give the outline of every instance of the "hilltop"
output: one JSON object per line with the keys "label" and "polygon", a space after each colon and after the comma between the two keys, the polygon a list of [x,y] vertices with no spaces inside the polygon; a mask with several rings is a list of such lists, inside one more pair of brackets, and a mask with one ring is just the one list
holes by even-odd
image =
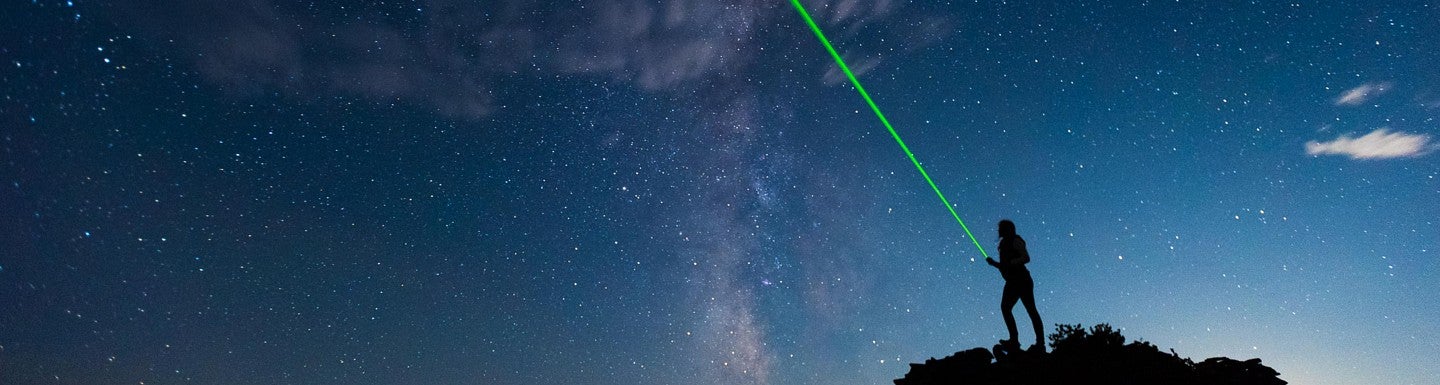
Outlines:
{"label": "hilltop", "polygon": [[973,384],[979,385],[1000,384],[1013,385],[1044,384],[1155,384],[1178,385],[1285,385],[1278,372],[1262,364],[1260,359],[1237,360],[1224,357],[1209,358],[1197,363],[1174,352],[1162,352],[1155,345],[1141,341],[1126,343],[1126,338],[1107,324],[1099,324],[1087,329],[1080,325],[1057,325],[1057,332],[1049,336],[1052,353],[1013,351],[997,347],[990,349],[979,347],[959,352],[941,359],[931,358],[924,363],[912,364],[909,373],[893,382],[897,385],[950,385]]}

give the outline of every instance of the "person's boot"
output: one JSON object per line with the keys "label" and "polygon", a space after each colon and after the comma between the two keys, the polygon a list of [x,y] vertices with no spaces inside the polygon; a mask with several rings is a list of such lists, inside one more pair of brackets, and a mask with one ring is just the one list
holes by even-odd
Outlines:
{"label": "person's boot", "polygon": [[994,345],[992,349],[992,354],[997,362],[1008,362],[1013,357],[1021,353],[1018,341],[1011,339],[1013,340],[1000,340],[998,344]]}

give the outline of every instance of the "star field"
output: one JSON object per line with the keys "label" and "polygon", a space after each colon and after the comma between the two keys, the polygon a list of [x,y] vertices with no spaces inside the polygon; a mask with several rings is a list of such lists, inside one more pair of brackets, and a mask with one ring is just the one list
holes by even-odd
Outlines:
{"label": "star field", "polygon": [[[576,383],[885,384],[923,360],[993,343],[1005,334],[998,307],[1002,283],[786,2],[734,1],[391,2],[133,1],[117,3],[32,0],[0,4],[0,381],[2,384],[330,384]],[[1012,218],[1029,244],[1039,310],[1050,323],[1106,323],[1186,357],[1261,358],[1293,384],[1433,383],[1440,379],[1436,261],[1440,212],[1440,78],[1435,75],[1440,8],[1426,2],[1084,2],[1064,3],[803,1],[984,247],[994,255],[996,221]]]}

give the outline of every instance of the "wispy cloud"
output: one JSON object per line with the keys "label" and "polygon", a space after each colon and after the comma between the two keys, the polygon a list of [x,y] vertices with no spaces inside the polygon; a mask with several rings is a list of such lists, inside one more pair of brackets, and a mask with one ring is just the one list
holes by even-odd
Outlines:
{"label": "wispy cloud", "polygon": [[[495,90],[498,80],[521,74],[582,74],[610,77],[648,91],[686,93],[707,84],[742,84],[776,21],[796,17],[789,5],[757,0],[582,0],[580,6],[546,6],[544,1],[508,0],[469,2],[462,0],[421,0],[410,17],[392,17],[386,7],[362,7],[339,14],[317,14],[278,0],[196,0],[177,3],[157,0],[137,0],[116,6],[115,20],[157,41],[168,41],[180,51],[173,56],[193,58],[201,76],[225,90],[241,95],[289,94],[307,100],[324,100],[334,96],[358,96],[373,100],[428,107],[445,116],[474,119],[488,114],[503,95]],[[901,6],[893,0],[816,0],[807,2],[821,20],[853,35],[869,22],[889,18],[914,18],[911,14],[894,11]],[[898,42],[913,28],[871,28],[864,31],[889,35]],[[921,20],[940,27],[948,25],[945,19],[902,20],[894,25],[918,25]],[[861,73],[877,62],[857,63]],[[847,35],[839,32],[834,38],[844,40]]]}
{"label": "wispy cloud", "polygon": [[1388,82],[1374,82],[1360,85],[1345,92],[1334,101],[1335,105],[1348,106],[1359,105],[1364,103],[1374,97],[1381,95],[1390,89],[1392,85]]}
{"label": "wispy cloud", "polygon": [[1426,91],[1415,96],[1413,100],[1419,107],[1430,110],[1440,108],[1440,96],[1437,96],[1436,92],[1432,91]]}
{"label": "wispy cloud", "polygon": [[[882,59],[879,57],[872,57],[858,60],[845,59],[848,67],[855,76],[860,76],[877,67],[880,63]],[[847,78],[844,73],[837,64],[831,63],[822,77],[822,82],[827,85],[835,85],[846,82]]]}
{"label": "wispy cloud", "polygon": [[1355,159],[1381,159],[1422,156],[1428,153],[1431,149],[1429,135],[1391,132],[1383,127],[1358,138],[1347,135],[1343,135],[1333,140],[1324,142],[1312,141],[1306,143],[1306,153],[1313,156],[1328,155],[1343,155]]}

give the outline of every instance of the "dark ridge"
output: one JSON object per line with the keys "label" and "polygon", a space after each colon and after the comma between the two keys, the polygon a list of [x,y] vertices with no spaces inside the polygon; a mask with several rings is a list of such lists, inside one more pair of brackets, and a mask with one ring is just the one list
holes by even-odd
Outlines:
{"label": "dark ridge", "polygon": [[1052,353],[1036,351],[1029,352],[997,344],[993,349],[978,348],[962,351],[941,359],[932,358],[921,364],[911,364],[910,372],[902,378],[894,380],[895,385],[924,385],[993,384],[1022,385],[1033,384],[1128,384],[1205,385],[1285,385],[1278,372],[1262,364],[1258,358],[1241,361],[1223,357],[1210,358],[1197,363],[1187,358],[1182,358],[1172,350],[1168,353],[1162,352],[1154,345],[1143,341],[1125,343],[1126,338],[1106,324],[1099,324],[1087,329],[1079,325],[1057,325],[1056,333],[1049,336]]}

